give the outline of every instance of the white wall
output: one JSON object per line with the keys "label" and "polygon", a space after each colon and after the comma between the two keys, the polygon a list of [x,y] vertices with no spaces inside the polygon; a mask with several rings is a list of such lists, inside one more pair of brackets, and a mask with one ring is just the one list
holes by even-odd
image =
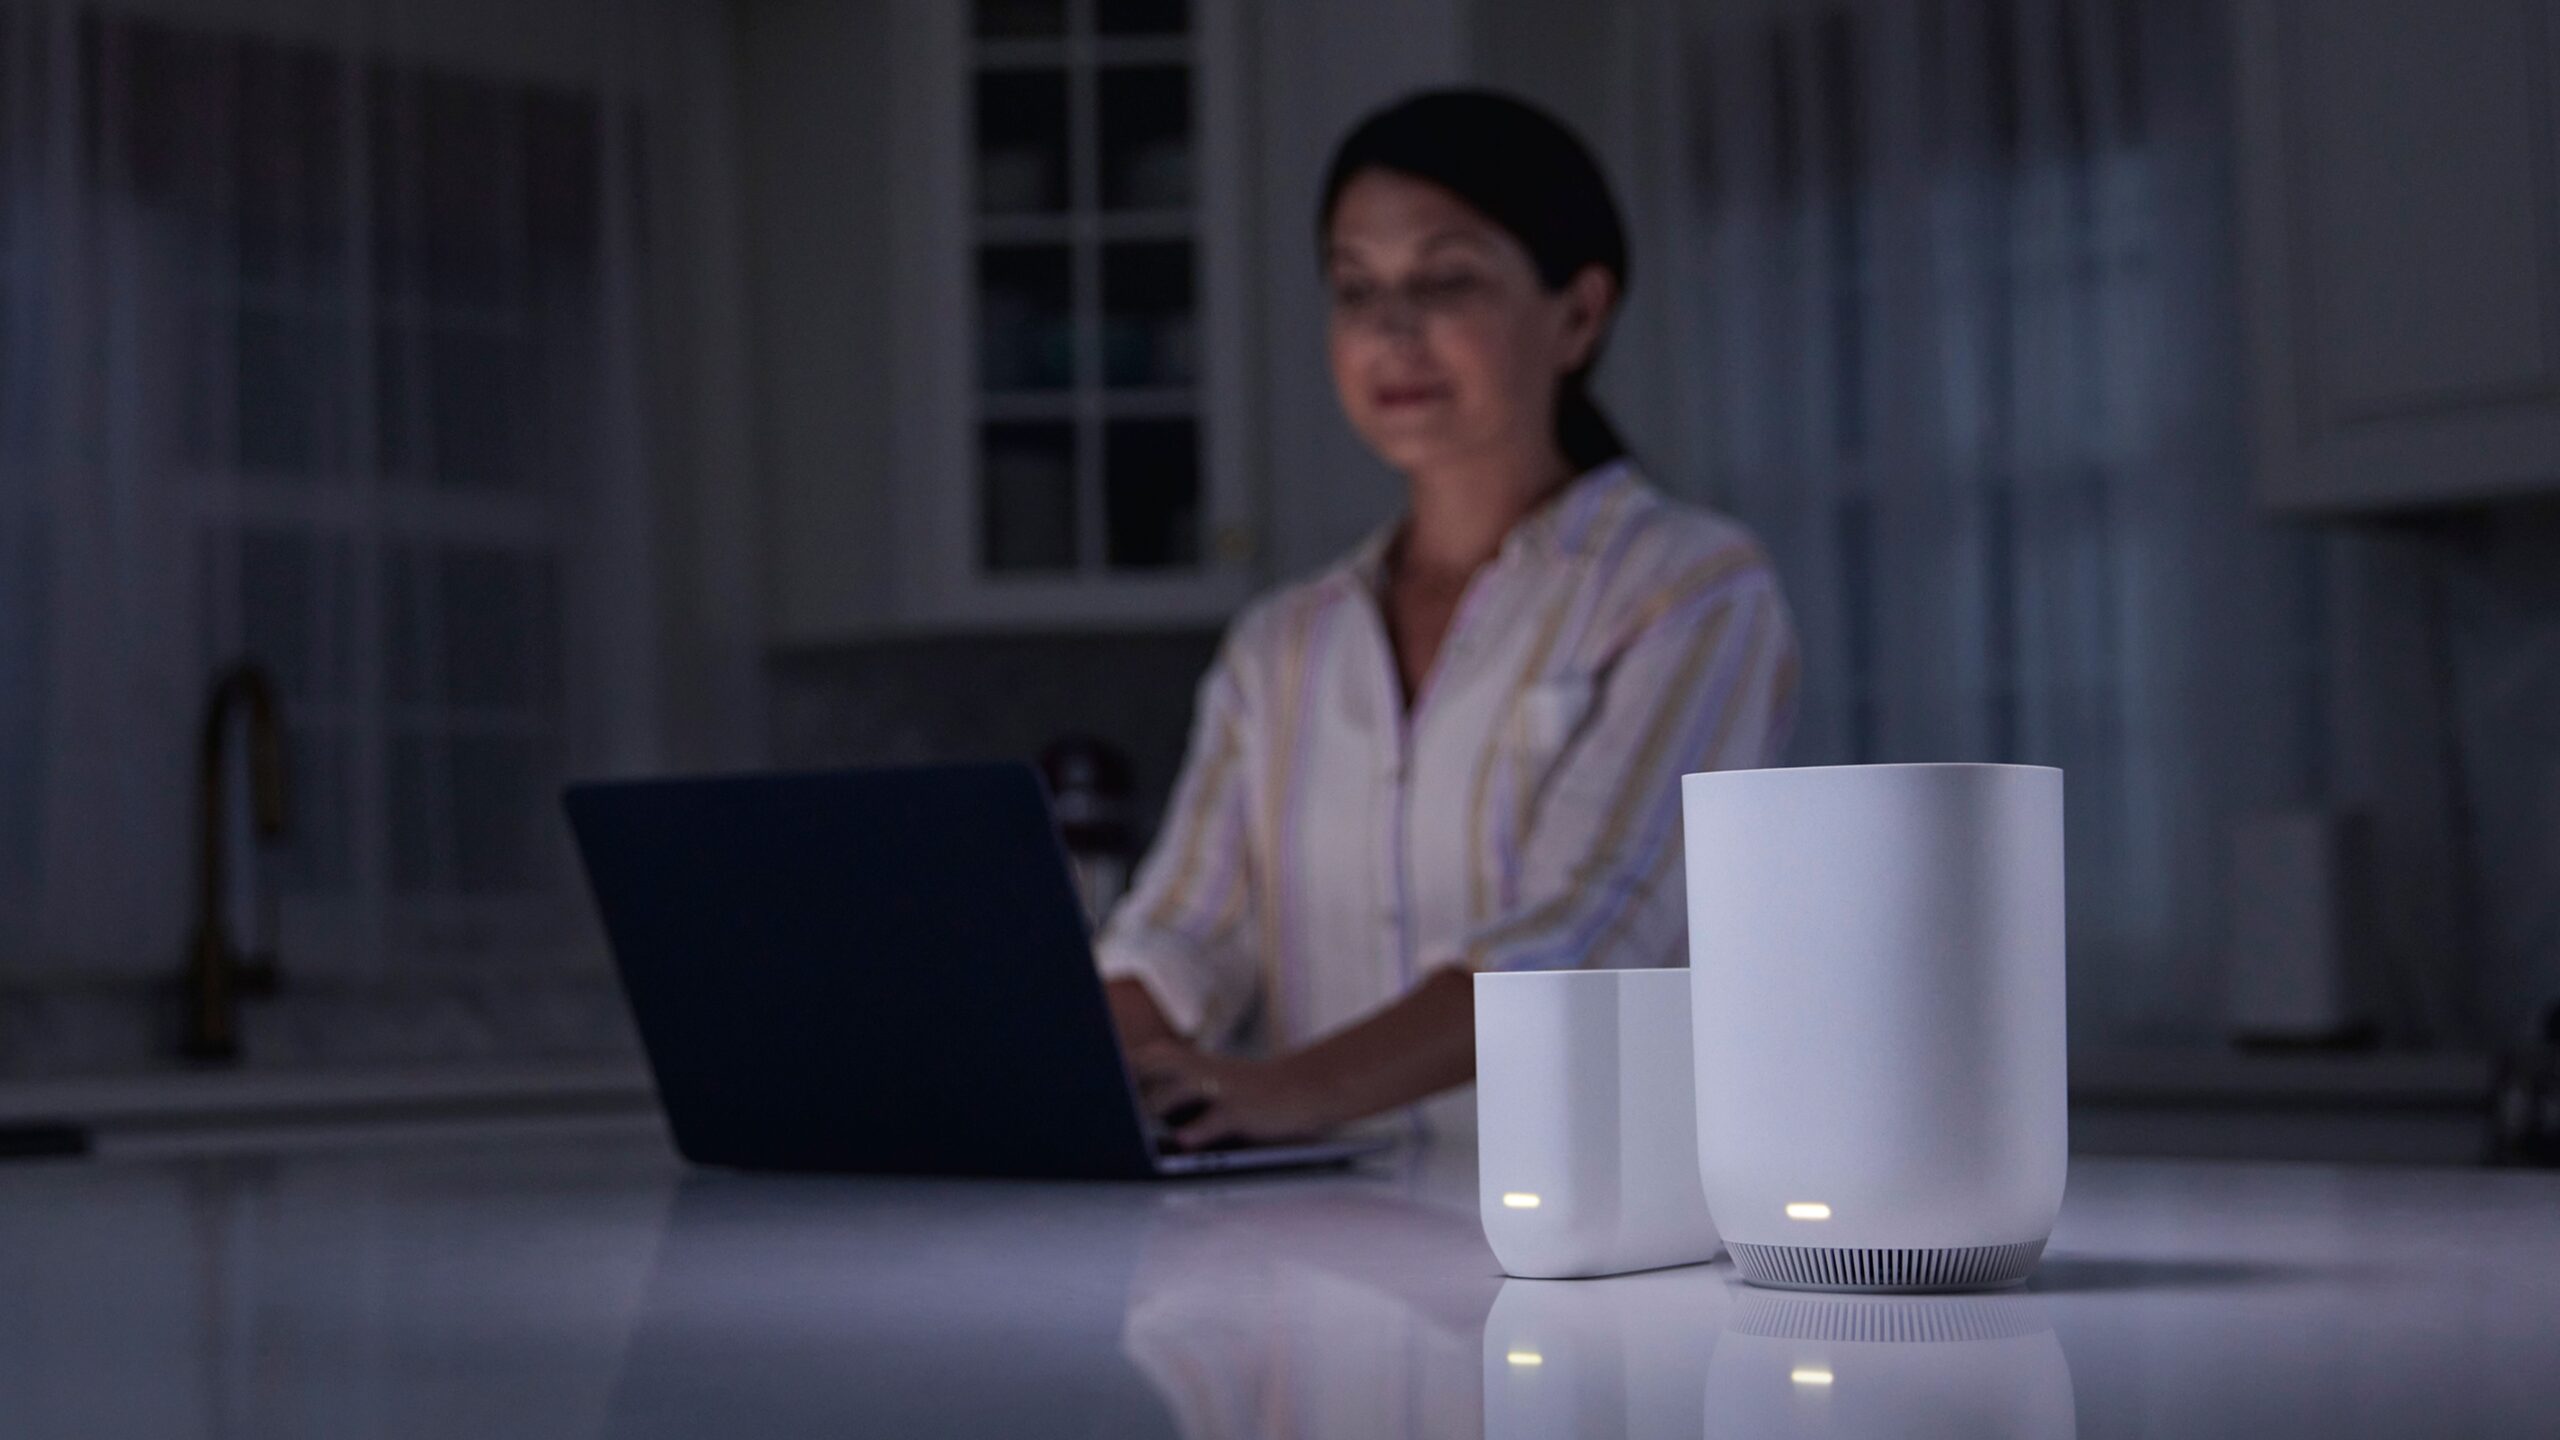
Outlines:
{"label": "white wall", "polygon": [[898,498],[890,481],[893,270],[890,263],[889,16],[881,0],[732,0],[739,92],[743,238],[754,362],[755,460],[772,505],[764,535],[766,595],[775,634],[786,641],[830,637],[846,615],[888,613]]}
{"label": "white wall", "polygon": [[770,747],[764,655],[771,599],[764,582],[769,560],[761,524],[770,507],[752,428],[758,387],[751,352],[744,195],[739,171],[741,118],[734,60],[738,41],[723,0],[660,0],[669,7],[672,48],[659,59],[667,139],[651,177],[651,233],[657,254],[651,321],[656,344],[649,396],[659,478],[654,533],[664,659],[658,677],[664,721],[658,764],[687,769],[744,768],[764,761]]}
{"label": "white wall", "polygon": [[1471,0],[1468,16],[1468,74],[1472,81],[1518,94],[1551,110],[1592,146],[1617,196],[1629,231],[1631,284],[1597,378],[1596,393],[1656,482],[1676,493],[1696,497],[1703,493],[1703,476],[1690,473],[1684,420],[1679,407],[1682,307],[1676,262],[1682,218],[1674,189],[1679,179],[1672,67],[1677,64],[1677,14],[1662,0],[1587,0],[1565,5],[1546,0]]}

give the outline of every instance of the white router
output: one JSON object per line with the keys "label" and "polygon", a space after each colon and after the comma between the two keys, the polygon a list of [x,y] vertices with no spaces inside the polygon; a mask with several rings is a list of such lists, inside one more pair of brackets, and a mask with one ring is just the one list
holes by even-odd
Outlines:
{"label": "white router", "polygon": [[1921,1291],[2004,1287],[2022,1282],[2037,1263],[2058,1213],[2067,1170],[2062,773],[2052,768],[1986,765],[1897,765],[1707,772],[1683,777],[1699,1159],[1705,1197],[1741,1276],[1758,1285],[1811,1290]]}
{"label": "white router", "polygon": [[2077,1433],[2074,1385],[2064,1350],[2042,1305],[2034,1295],[1904,1298],[1786,1295],[1744,1290],[1736,1296],[1714,1346],[1703,1390],[1704,1410],[1716,1420],[1714,1433],[1756,1437],[1820,1436],[1828,1440],[2018,1437],[2023,1440],[2069,1440]]}
{"label": "white router", "polygon": [[1746,1434],[1709,1421],[1703,1402],[1709,1358],[1737,1290],[1715,1269],[1688,1267],[1594,1281],[1509,1279],[1504,1281],[1484,1319],[1482,1440],[1557,1440],[1561,1437],[1620,1437],[1624,1440],[1697,1440],[1703,1434]]}
{"label": "white router", "polygon": [[1709,1261],[1720,1245],[1699,1182],[1688,975],[1680,969],[1484,972],[1475,977],[1475,1002],[1480,1209],[1487,1238],[1506,1275],[1527,1278],[1587,1277]]}

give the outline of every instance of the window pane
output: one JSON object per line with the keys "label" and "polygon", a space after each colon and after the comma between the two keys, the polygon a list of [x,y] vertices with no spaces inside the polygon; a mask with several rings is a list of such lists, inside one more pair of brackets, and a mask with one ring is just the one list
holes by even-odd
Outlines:
{"label": "window pane", "polygon": [[1198,327],[1194,308],[1193,249],[1186,241],[1109,244],[1103,258],[1103,353],[1106,384],[1127,387],[1189,385],[1198,378]]}
{"label": "window pane", "polygon": [[520,90],[500,84],[441,75],[421,77],[412,72],[409,83],[393,99],[410,98],[416,109],[411,174],[416,206],[408,215],[424,247],[424,295],[448,304],[501,305],[521,302],[525,219]]}
{"label": "window pane", "polygon": [[391,477],[463,490],[526,490],[541,485],[566,415],[549,390],[542,345],[519,327],[468,318],[439,323],[385,321],[376,333],[376,427],[382,472]]}
{"label": "window pane", "polygon": [[1067,78],[1061,71],[983,73],[976,80],[978,203],[982,213],[1007,215],[1062,212],[1069,203]]}
{"label": "window pane", "polygon": [[1075,350],[1071,300],[1070,252],[1063,246],[995,247],[981,252],[979,267],[980,385],[990,392],[1061,389],[1073,383]]}
{"label": "window pane", "polygon": [[555,820],[547,798],[559,783],[555,747],[547,738],[465,736],[451,740],[455,888],[466,895],[537,889],[550,877]]}
{"label": "window pane", "polygon": [[354,747],[344,727],[288,723],[286,741],[287,824],[283,835],[266,844],[263,854],[279,893],[324,893],[350,890],[354,877],[354,833],[352,806],[356,783]]}
{"label": "window pane", "polygon": [[[53,412],[51,359],[48,352],[55,322],[43,287],[34,282],[39,273],[35,250],[10,248],[7,238],[0,239],[0,299],[0,463],[31,466],[41,457],[48,421]],[[202,429],[203,406],[200,400],[188,410],[191,430]],[[0,204],[0,215],[11,211],[16,202]]]}
{"label": "window pane", "polygon": [[1158,35],[1183,33],[1188,25],[1188,0],[1096,0],[1096,22],[1098,31],[1105,35]]}
{"label": "window pane", "polygon": [[975,34],[986,39],[1061,37],[1066,31],[1066,0],[977,0],[975,8]]}
{"label": "window pane", "polygon": [[991,572],[1035,572],[1073,569],[1077,560],[1075,428],[1066,422],[988,424],[982,436],[982,567]]}
{"label": "window pane", "polygon": [[560,779],[556,743],[548,737],[409,732],[394,734],[390,745],[389,808],[392,888],[404,894],[491,895],[542,889],[558,878],[552,813],[547,798]]}
{"label": "window pane", "polygon": [[[182,216],[192,239],[222,231],[222,222],[234,213],[235,188],[231,169],[245,41],[207,29],[178,27],[151,20],[98,21],[91,16],[80,83],[94,108],[85,115],[95,141],[121,145],[121,155],[103,167],[159,211]],[[12,7],[11,21],[33,18],[24,7]],[[96,123],[110,113],[119,123],[111,130]]]}
{"label": "window pane", "polygon": [[346,126],[337,58],[315,49],[248,43],[240,46],[236,147],[239,265],[244,282],[295,285],[323,295],[335,291],[342,275],[345,227],[342,148]]}
{"label": "window pane", "polygon": [[523,334],[477,326],[437,325],[428,332],[429,419],[433,427],[435,481],[455,488],[527,488],[538,479],[536,463],[543,438],[541,426],[550,409],[541,390],[543,376],[537,343]]}
{"label": "window pane", "polygon": [[447,757],[426,738],[412,733],[392,736],[387,754],[386,809],[391,889],[407,893],[433,892],[442,877],[441,855],[448,847],[439,834],[449,823],[443,768]]}
{"label": "window pane", "polygon": [[[600,106],[589,98],[553,92],[535,92],[523,112],[528,204],[527,237],[535,298],[548,309],[566,303],[582,311],[589,305],[604,229],[604,187]],[[640,167],[636,157],[630,162],[636,173]]]}
{"label": "window pane", "polygon": [[43,833],[44,719],[47,687],[50,574],[48,537],[40,516],[21,512],[0,515],[0,883],[33,882],[40,876],[39,853]]}
{"label": "window pane", "polygon": [[562,641],[557,557],[544,552],[488,547],[400,545],[387,550],[384,569],[385,639],[382,660],[395,704],[502,711],[521,717],[550,715],[558,706],[558,654]]}
{"label": "window pane", "polygon": [[[237,312],[234,435],[237,468],[269,478],[310,478],[342,467],[343,413],[337,401],[346,392],[346,333],[335,314],[296,304],[283,306],[245,305]],[[215,452],[199,458],[226,470],[235,457]]]}
{"label": "window pane", "polygon": [[[237,564],[238,657],[256,660],[269,670],[286,702],[341,701],[352,697],[353,594],[352,551],[346,542],[325,540],[305,532],[265,528],[246,531],[230,541]],[[215,664],[234,658],[222,636],[211,636],[205,652]],[[201,562],[209,575],[218,574],[213,552],[226,539],[208,535]],[[229,606],[207,606],[208,617],[229,610]]]}
{"label": "window pane", "polygon": [[1192,159],[1189,72],[1179,66],[1110,67],[1099,71],[1098,94],[1100,126],[1102,204],[1111,209],[1177,209],[1192,203]]}
{"label": "window pane", "polygon": [[1198,426],[1190,419],[1115,420],[1105,427],[1104,448],[1108,564],[1113,568],[1146,569],[1196,566],[1199,562],[1201,529]]}
{"label": "window pane", "polygon": [[373,338],[374,354],[376,467],[384,477],[422,482],[427,449],[423,438],[430,434],[425,327],[386,316],[376,327]]}

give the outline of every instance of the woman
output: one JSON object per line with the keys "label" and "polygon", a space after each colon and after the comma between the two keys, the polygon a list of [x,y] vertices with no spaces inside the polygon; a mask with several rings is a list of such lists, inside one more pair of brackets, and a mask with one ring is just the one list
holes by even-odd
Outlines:
{"label": "woman", "polygon": [[[1477,90],[1419,94],[1367,119],[1336,153],[1318,214],[1333,378],[1350,424],[1408,486],[1406,513],[1330,571],[1261,599],[1236,621],[1200,694],[1191,745],[1164,830],[1097,945],[1114,1012],[1143,1095],[1183,1147],[1306,1136],[1421,1100],[1472,1078],[1471,972],[1482,969],[1661,966],[1685,963],[1677,777],[1692,770],[1773,764],[1787,728],[1795,671],[1793,635],[1774,576],[1752,537],[1722,517],[1668,501],[1644,482],[1587,387],[1628,274],[1619,210],[1589,153],[1560,123],[1513,99]],[[1250,1034],[1267,1058],[1223,1053]]]}

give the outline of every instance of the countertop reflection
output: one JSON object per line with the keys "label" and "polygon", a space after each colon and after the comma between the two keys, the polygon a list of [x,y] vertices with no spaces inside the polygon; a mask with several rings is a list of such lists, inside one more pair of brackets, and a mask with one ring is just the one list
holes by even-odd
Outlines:
{"label": "countertop reflection", "polygon": [[21,1165],[0,1169],[0,1405],[11,1435],[296,1436],[931,1435],[1265,1437],[2240,1435],[2311,1428],[2342,1435],[2518,1435],[2560,1431],[2560,1176],[2153,1162],[2080,1162],[2048,1260],[2024,1291],[1899,1299],[1791,1295],[1742,1287],[1723,1264],[1596,1281],[1505,1281],[1477,1228],[1472,1152],[1444,1145],[1339,1173],[1142,1186],[765,1178],[683,1172],[656,1143],[622,1141],[157,1163]]}

